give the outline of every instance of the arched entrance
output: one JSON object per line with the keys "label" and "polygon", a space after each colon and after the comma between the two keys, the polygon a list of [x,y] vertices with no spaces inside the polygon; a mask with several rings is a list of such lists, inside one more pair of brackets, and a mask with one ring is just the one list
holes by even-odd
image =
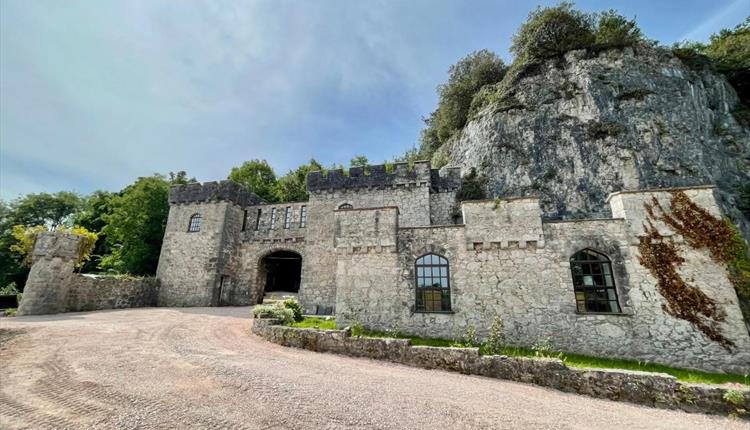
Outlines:
{"label": "arched entrance", "polygon": [[260,281],[264,283],[263,294],[276,293],[289,293],[294,294],[298,293],[300,286],[302,259],[301,255],[295,252],[282,250],[271,253],[262,258],[260,262]]}

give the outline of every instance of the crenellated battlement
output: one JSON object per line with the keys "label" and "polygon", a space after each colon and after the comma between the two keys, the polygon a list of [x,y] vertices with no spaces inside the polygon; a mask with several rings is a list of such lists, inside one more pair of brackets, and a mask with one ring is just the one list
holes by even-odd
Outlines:
{"label": "crenellated battlement", "polygon": [[263,203],[262,199],[253,193],[249,191],[243,186],[231,180],[224,180],[201,183],[192,183],[181,185],[175,185],[170,188],[169,203],[173,204],[217,201],[229,201],[244,207]]}
{"label": "crenellated battlement", "polygon": [[308,192],[319,192],[331,190],[367,188],[383,188],[401,186],[431,186],[437,189],[456,189],[460,184],[460,169],[447,169],[442,173],[435,169],[430,169],[430,161],[417,161],[412,164],[406,163],[397,163],[393,165],[392,171],[388,171],[385,165],[375,165],[363,167],[352,167],[346,172],[342,169],[331,170],[326,172],[318,171],[308,173],[307,182]]}

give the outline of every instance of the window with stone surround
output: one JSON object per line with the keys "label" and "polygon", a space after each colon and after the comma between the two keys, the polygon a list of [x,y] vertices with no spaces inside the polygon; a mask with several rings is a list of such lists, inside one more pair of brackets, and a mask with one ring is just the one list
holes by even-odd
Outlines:
{"label": "window with stone surround", "polygon": [[620,313],[621,311],[618,300],[611,263],[609,258],[605,255],[589,249],[584,249],[574,254],[570,259],[570,265],[574,287],[577,311],[583,313],[587,312],[600,313]]}
{"label": "window with stone surround", "polygon": [[299,226],[300,228],[304,228],[306,227],[307,215],[307,208],[304,204],[300,209],[300,221]]}
{"label": "window with stone surround", "polygon": [[199,232],[200,230],[201,220],[202,218],[200,214],[196,213],[191,216],[190,219],[188,228],[188,232]]}
{"label": "window with stone surround", "polygon": [[343,203],[337,208],[340,209],[353,209],[353,205],[352,205],[348,203]]}
{"label": "window with stone surround", "polygon": [[261,208],[257,209],[257,213],[254,230],[257,231],[259,230],[260,223],[262,212]]}
{"label": "window with stone surround", "polygon": [[277,213],[277,209],[276,208],[272,208],[271,215],[271,222],[270,229],[272,230],[276,228]]}
{"label": "window with stone surround", "polygon": [[284,221],[284,229],[289,229],[291,224],[292,212],[292,208],[288,206],[288,207],[285,208]]}
{"label": "window with stone surround", "polygon": [[441,256],[434,254],[427,254],[418,258],[415,263],[416,303],[415,310],[418,312],[451,312],[451,307],[450,287],[449,274],[449,264],[447,259]]}

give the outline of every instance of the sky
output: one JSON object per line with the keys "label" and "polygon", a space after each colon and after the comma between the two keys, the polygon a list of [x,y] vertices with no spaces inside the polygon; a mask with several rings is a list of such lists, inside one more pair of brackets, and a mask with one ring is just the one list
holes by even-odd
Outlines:
{"label": "sky", "polygon": [[[266,159],[280,175],[314,157],[327,166],[333,163],[347,165],[354,155],[366,155],[373,164],[389,160],[416,144],[423,119],[436,107],[436,86],[446,80],[448,67],[468,53],[485,48],[497,52],[509,63],[511,37],[533,8],[558,2],[430,0],[269,0],[265,1],[131,0],[0,0],[0,198],[8,200],[29,193],[71,190],[85,195],[97,189],[116,191],[133,182],[137,177],[183,170],[200,181],[224,179],[231,168],[251,159]],[[588,12],[613,8],[628,17],[635,17],[646,36],[668,45],[685,39],[706,41],[711,33],[740,24],[750,13],[750,0],[631,0],[627,1],[578,1],[575,6]]]}

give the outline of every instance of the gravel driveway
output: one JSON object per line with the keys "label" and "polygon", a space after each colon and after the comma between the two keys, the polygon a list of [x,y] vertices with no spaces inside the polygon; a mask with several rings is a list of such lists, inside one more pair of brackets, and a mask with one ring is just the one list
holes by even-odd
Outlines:
{"label": "gravel driveway", "polygon": [[152,308],[0,319],[0,429],[90,428],[103,429],[186,429],[393,428],[458,429],[464,428],[581,429],[623,428],[634,429],[749,429],[749,424],[724,418],[661,410],[567,394],[534,386],[439,371],[417,369],[389,363],[289,349],[265,342],[250,333],[249,308]]}

